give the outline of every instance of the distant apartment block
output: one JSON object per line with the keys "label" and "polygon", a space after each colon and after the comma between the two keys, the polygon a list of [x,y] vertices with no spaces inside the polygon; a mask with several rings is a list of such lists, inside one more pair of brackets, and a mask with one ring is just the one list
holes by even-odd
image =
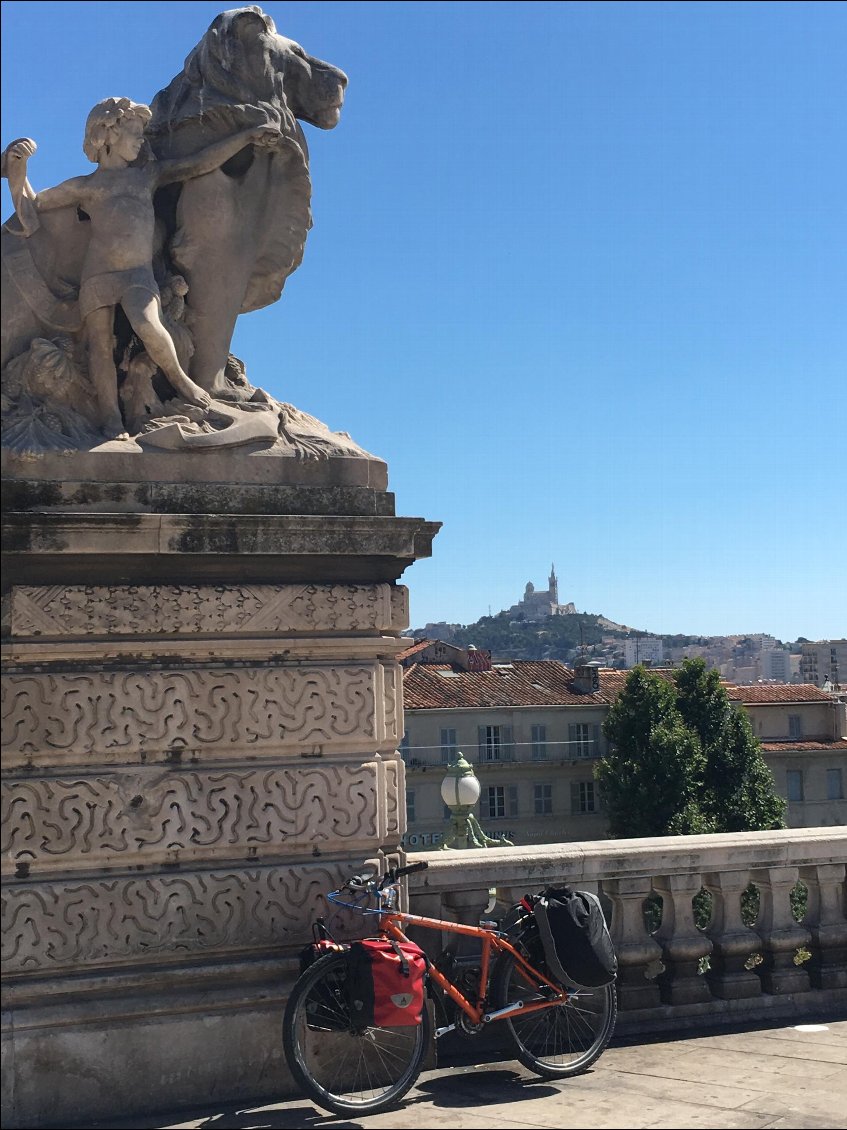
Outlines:
{"label": "distant apartment block", "polygon": [[791,655],[787,650],[779,648],[766,648],[761,651],[759,659],[760,677],[763,681],[771,681],[787,683],[791,681],[792,674]]}
{"label": "distant apartment block", "polygon": [[637,665],[648,663],[652,665],[659,665],[664,660],[664,643],[661,638],[644,636],[631,638],[624,640],[624,659],[626,668],[629,669]]}
{"label": "distant apartment block", "polygon": [[761,741],[765,759],[774,776],[777,790],[788,802],[787,823],[789,827],[815,827],[847,824],[847,804],[844,797],[847,784],[847,704],[811,684],[785,685],[760,685],[727,688],[729,697],[748,712],[755,736]]}
{"label": "distant apartment block", "polygon": [[834,640],[823,640],[812,643],[801,644],[800,671],[801,681],[811,683],[821,688],[827,683],[833,688],[847,685],[847,639],[838,639]]}

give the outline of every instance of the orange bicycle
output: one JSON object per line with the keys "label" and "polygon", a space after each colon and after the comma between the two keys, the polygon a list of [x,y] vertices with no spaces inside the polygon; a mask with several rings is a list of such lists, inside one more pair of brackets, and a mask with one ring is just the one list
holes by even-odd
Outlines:
{"label": "orange bicycle", "polygon": [[[543,946],[530,904],[522,902],[513,907],[499,928],[491,922],[476,927],[403,912],[396,908],[400,878],[428,866],[422,862],[390,870],[379,880],[374,876],[354,876],[326,898],[335,905],[378,916],[378,938],[409,944],[404,929],[413,926],[477,939],[481,951],[471,959],[458,957],[449,947],[428,969],[430,992],[446,1022],[434,1029],[436,1039],[457,1028],[472,1037],[498,1021],[504,1024],[519,1062],[544,1078],[565,1078],[583,1072],[598,1059],[613,1034],[617,1008],[614,983],[591,989],[559,984],[546,973]],[[347,942],[320,957],[301,974],[288,1000],[283,1025],[283,1047],[291,1073],[304,1092],[321,1107],[341,1115],[377,1113],[393,1106],[415,1085],[433,1034],[431,1010],[424,1008],[418,1024],[407,1026],[358,1025],[352,1020],[348,988]],[[321,918],[316,924],[321,938],[331,938]]]}

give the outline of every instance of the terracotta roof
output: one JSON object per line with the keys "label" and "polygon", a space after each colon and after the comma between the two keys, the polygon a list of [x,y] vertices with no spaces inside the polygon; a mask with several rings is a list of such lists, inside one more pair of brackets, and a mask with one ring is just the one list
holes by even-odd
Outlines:
{"label": "terracotta roof", "polygon": [[397,660],[401,662],[406,659],[419,652],[423,651],[434,642],[426,638],[415,642],[404,650],[398,653]]}
{"label": "terracotta roof", "polygon": [[[403,669],[405,709],[469,709],[555,705],[609,705],[620,695],[631,671],[598,667],[600,689],[595,692],[580,691],[575,684],[575,673],[559,660],[516,660],[509,663],[495,663],[490,671],[470,672],[451,664],[413,663]],[[744,705],[818,703],[830,703],[832,697],[812,684],[763,684],[740,686],[723,682],[730,700]],[[426,640],[414,645],[401,654],[401,659],[423,650],[434,641]],[[671,681],[676,673],[672,668],[654,668],[649,673]]]}
{"label": "terracotta roof", "polygon": [[748,686],[738,686],[731,684],[724,684],[730,699],[749,705],[780,703],[832,702],[831,696],[812,684],[759,684]]}
{"label": "terracotta roof", "polygon": [[764,750],[769,752],[786,751],[790,752],[799,751],[847,752],[847,739],[823,740],[806,740],[787,739],[781,740],[762,741],[761,745]]}
{"label": "terracotta roof", "polygon": [[620,691],[627,673],[600,669],[600,692],[582,693],[573,687],[574,672],[561,662],[554,660],[516,660],[508,664],[494,664],[489,672],[467,672],[448,664],[415,664],[403,670],[405,709],[477,709],[491,707],[520,707],[524,706],[610,704]]}

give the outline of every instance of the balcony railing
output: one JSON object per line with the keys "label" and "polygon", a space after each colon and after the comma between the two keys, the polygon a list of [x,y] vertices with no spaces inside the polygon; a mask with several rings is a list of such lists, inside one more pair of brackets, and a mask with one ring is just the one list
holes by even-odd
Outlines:
{"label": "balcony railing", "polygon": [[[493,750],[479,748],[476,743],[461,751],[466,759],[480,765],[495,765],[515,762],[534,764],[557,763],[596,758],[602,755],[601,742],[590,740],[548,741],[544,743],[510,743]],[[400,752],[405,763],[410,768],[428,768],[432,766],[445,766],[457,756],[457,750],[447,750],[439,746],[400,746]]]}
{"label": "balcony railing", "polygon": [[823,1014],[847,1007],[847,918],[845,914],[845,873],[847,862],[847,828],[814,829],[557,844],[540,847],[418,853],[413,858],[428,860],[429,870],[409,877],[411,911],[471,923],[487,904],[492,887],[503,910],[525,894],[551,885],[564,885],[596,891],[602,900],[619,960],[618,992],[621,1030],[664,1030],[684,1022],[710,1024],[725,1018],[736,1023],[778,1015]]}

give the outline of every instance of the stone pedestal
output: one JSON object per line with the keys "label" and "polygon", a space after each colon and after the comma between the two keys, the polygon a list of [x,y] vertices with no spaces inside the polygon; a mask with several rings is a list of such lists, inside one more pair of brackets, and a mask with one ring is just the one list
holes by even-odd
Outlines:
{"label": "stone pedestal", "polygon": [[416,557],[428,555],[437,523],[395,517],[382,463],[365,459],[295,463],[280,474],[280,462],[241,451],[239,468],[196,452],[95,462],[94,452],[9,461],[4,493],[3,867],[4,871],[4,1105],[9,1125],[34,1126],[227,1098],[277,1096],[290,1088],[281,1053],[281,1012],[312,917],[324,910],[322,895],[369,859],[398,854],[405,820],[403,763],[395,752],[403,731],[398,634],[408,623],[406,590],[395,582]]}

